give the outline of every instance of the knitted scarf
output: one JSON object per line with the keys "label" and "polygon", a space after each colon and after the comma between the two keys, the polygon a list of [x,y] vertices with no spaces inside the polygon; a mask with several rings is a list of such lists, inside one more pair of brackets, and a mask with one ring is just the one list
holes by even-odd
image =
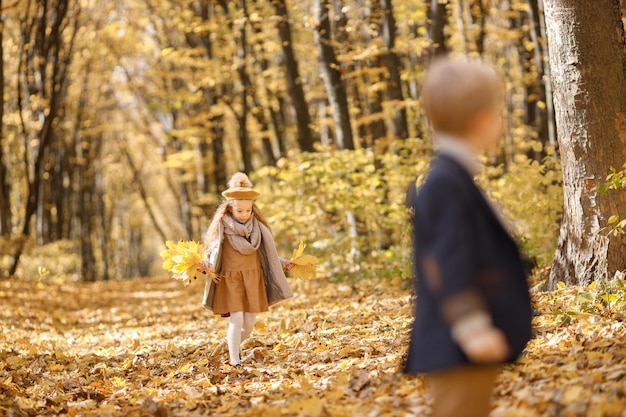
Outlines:
{"label": "knitted scarf", "polygon": [[262,236],[260,224],[253,214],[244,224],[238,222],[230,215],[225,215],[222,219],[222,223],[224,227],[224,233],[232,246],[236,251],[244,255],[248,255],[258,250],[261,244]]}

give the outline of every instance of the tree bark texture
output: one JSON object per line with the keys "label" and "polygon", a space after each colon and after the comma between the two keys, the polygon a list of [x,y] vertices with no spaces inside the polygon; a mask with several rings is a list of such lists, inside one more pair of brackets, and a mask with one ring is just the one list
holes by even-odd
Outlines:
{"label": "tree bark texture", "polygon": [[353,135],[351,125],[347,97],[340,70],[340,66],[336,57],[334,49],[331,42],[331,28],[329,14],[329,7],[328,0],[314,0],[314,15],[316,22],[314,35],[320,57],[322,69],[322,74],[324,81],[333,116],[335,127],[334,131],[336,144],[339,149],[354,149]]}
{"label": "tree bark texture", "polygon": [[626,192],[615,192],[598,195],[596,189],[613,167],[620,168],[626,159],[626,62],[624,33],[619,0],[545,0],[545,8],[558,136],[562,161],[564,189],[564,213],[558,245],[547,286],[553,289],[559,280],[569,284],[580,284],[611,278],[616,270],[623,270],[626,266],[626,241],[623,236],[608,236],[600,230],[614,214],[626,219]]}

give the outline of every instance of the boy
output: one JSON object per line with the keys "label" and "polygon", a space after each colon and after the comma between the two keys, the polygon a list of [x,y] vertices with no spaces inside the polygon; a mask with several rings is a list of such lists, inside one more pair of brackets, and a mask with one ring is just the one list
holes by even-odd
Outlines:
{"label": "boy", "polygon": [[414,249],[417,299],[406,369],[407,373],[425,372],[433,396],[433,417],[483,417],[489,415],[491,394],[500,364],[513,361],[520,355],[530,337],[531,329],[531,307],[525,271],[518,248],[498,216],[472,179],[480,169],[475,155],[494,146],[500,138],[502,126],[501,115],[503,96],[501,81],[494,71],[485,65],[445,59],[434,63],[425,77],[422,95],[424,109],[433,129],[436,154],[425,182],[418,192],[415,186],[410,186],[407,203],[413,209]]}

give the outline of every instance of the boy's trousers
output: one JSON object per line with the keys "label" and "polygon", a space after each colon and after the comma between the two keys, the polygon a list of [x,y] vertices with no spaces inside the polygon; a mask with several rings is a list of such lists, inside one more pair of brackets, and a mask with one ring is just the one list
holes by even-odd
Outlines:
{"label": "boy's trousers", "polygon": [[491,407],[491,396],[500,367],[491,365],[484,366],[463,366],[427,374],[431,394],[433,398],[433,408],[432,417],[488,417]]}

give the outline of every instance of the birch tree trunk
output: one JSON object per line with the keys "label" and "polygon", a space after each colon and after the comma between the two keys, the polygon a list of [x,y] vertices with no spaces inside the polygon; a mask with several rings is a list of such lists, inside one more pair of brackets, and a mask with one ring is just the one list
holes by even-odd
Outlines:
{"label": "birch tree trunk", "polygon": [[564,189],[564,215],[558,244],[547,286],[553,289],[559,280],[571,285],[612,278],[614,271],[626,269],[626,243],[623,236],[608,236],[600,231],[612,214],[626,217],[626,192],[607,193],[601,196],[596,193],[596,188],[609,172],[610,167],[621,167],[626,159],[626,62],[624,33],[619,0],[545,0],[545,8],[558,137],[562,161]]}

